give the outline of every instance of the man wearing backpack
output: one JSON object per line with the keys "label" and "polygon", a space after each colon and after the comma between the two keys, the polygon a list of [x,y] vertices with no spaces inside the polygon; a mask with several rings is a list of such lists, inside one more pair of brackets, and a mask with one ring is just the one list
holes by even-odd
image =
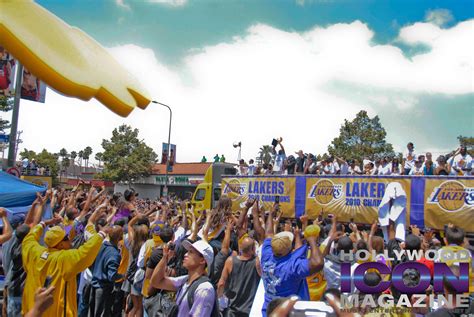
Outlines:
{"label": "man wearing backpack", "polygon": [[176,305],[174,312],[171,316],[200,316],[204,317],[217,316],[218,310],[216,298],[216,292],[207,275],[206,268],[210,268],[214,258],[213,249],[209,244],[202,240],[192,243],[186,240],[181,243],[187,251],[184,257],[183,265],[188,271],[188,275],[177,277],[169,277],[165,276],[165,271],[168,260],[169,251],[168,246],[164,246],[163,251],[163,256],[153,273],[151,280],[151,284],[154,288],[177,292],[176,299]]}

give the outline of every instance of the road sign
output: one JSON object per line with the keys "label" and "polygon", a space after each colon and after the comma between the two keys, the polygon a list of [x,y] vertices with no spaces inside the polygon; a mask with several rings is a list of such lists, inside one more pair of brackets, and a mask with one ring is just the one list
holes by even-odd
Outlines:
{"label": "road sign", "polygon": [[19,169],[15,167],[12,167],[6,170],[7,173],[19,178],[21,174],[20,173]]}
{"label": "road sign", "polygon": [[9,141],[9,135],[4,134],[0,134],[0,143],[8,143]]}

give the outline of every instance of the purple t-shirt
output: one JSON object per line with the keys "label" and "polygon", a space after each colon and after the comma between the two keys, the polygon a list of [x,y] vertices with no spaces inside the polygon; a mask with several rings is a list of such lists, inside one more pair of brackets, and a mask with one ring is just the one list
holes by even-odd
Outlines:
{"label": "purple t-shirt", "polygon": [[113,218],[112,222],[116,222],[115,221],[123,218],[127,218],[127,221],[130,215],[131,215],[131,211],[127,208],[121,208],[115,215]]}
{"label": "purple t-shirt", "polygon": [[216,294],[214,288],[210,282],[205,282],[201,284],[196,288],[193,299],[193,306],[189,307],[187,299],[187,293],[186,291],[189,286],[187,283],[188,281],[188,275],[177,277],[170,277],[173,284],[178,290],[176,297],[176,303],[179,303],[178,317],[186,317],[191,316],[193,317],[210,316],[214,307],[215,299]]}

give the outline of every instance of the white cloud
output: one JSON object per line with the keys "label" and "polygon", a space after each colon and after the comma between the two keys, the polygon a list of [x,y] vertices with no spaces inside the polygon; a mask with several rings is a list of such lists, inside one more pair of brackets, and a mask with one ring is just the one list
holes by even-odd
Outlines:
{"label": "white cloud", "polygon": [[131,10],[131,8],[127,3],[126,5],[125,0],[115,0],[116,5],[120,7],[121,8],[128,10]]}
{"label": "white cloud", "polygon": [[453,20],[453,17],[450,11],[446,9],[437,9],[433,10],[430,10],[426,12],[425,19],[426,21],[437,25],[442,26],[447,23]]}
{"label": "white cloud", "polygon": [[185,5],[187,2],[187,0],[148,0],[148,2],[154,3],[167,5],[171,6],[178,7]]}
{"label": "white cloud", "polygon": [[302,6],[303,6],[315,3],[320,3],[318,4],[325,3],[330,3],[335,1],[333,0],[295,0],[297,5]]}
{"label": "white cloud", "polygon": [[[473,93],[473,62],[474,50],[472,40],[474,19],[445,30],[423,22],[402,28],[398,39],[409,45],[420,43],[430,46],[430,51],[409,59],[394,45],[376,45],[372,42],[373,32],[364,24],[358,21],[348,24],[337,24],[324,28],[317,27],[304,33],[287,32],[262,24],[253,25],[244,36],[235,37],[232,41],[191,51],[179,67],[171,69],[158,60],[152,50],[134,45],[119,46],[111,49],[112,55],[142,81],[156,100],[171,105],[173,113],[172,143],[177,143],[177,161],[197,161],[205,154],[209,160],[217,153],[224,154],[231,161],[236,160],[237,152],[232,146],[233,141],[242,141],[242,153],[244,158],[255,156],[261,144],[268,144],[272,138],[282,136],[288,153],[301,149],[315,153],[323,153],[332,139],[336,136],[344,119],[352,119],[359,110],[366,109],[371,116],[376,114],[376,107],[396,106],[403,111],[418,104],[418,94],[440,93],[451,95]],[[40,150],[43,146],[55,152],[65,146],[69,151],[81,149],[89,145],[99,152],[101,139],[110,137],[112,129],[123,122],[139,128],[147,143],[160,153],[161,142],[167,140],[168,122],[168,111],[161,106],[152,104],[144,111],[137,109],[126,119],[120,118],[95,101],[86,103],[48,91],[46,106],[22,101],[20,129],[24,131],[22,147]]]}

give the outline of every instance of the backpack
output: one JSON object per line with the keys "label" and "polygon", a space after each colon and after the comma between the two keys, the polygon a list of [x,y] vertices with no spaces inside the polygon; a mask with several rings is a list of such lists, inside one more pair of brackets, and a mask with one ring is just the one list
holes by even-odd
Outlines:
{"label": "backpack", "polygon": [[[201,276],[192,283],[187,289],[178,302],[178,297],[177,301],[171,309],[170,312],[170,317],[178,317],[179,307],[186,294],[186,299],[188,303],[188,307],[191,309],[194,303],[194,294],[197,289],[201,284],[207,282],[211,282],[207,276]],[[217,300],[217,291],[215,292],[214,305],[210,317],[219,317],[220,315],[219,308]]]}

